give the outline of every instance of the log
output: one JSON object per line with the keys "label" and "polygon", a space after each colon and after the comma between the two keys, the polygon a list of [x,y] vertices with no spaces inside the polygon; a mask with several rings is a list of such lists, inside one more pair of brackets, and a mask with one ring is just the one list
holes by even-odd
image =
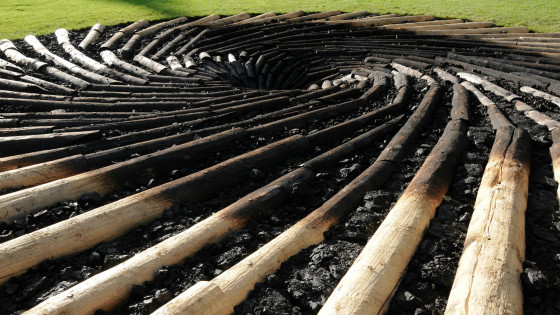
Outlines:
{"label": "log", "polygon": [[[301,167],[287,174],[265,186],[253,192],[185,231],[146,250],[136,255],[131,259],[119,265],[89,279],[55,297],[51,298],[29,311],[31,313],[43,314],[50,311],[63,312],[72,312],[78,310],[82,313],[91,313],[100,308],[109,310],[129,294],[132,284],[138,284],[152,279],[155,272],[162,266],[175,264],[192,255],[205,245],[216,242],[233,231],[243,228],[251,217],[258,211],[265,209],[272,211],[278,208],[284,201],[294,187],[310,181],[314,175],[314,170],[306,167]],[[395,127],[396,119],[394,121],[373,130],[367,136],[361,135],[359,141],[348,142],[337,147],[338,151],[344,151],[343,155],[337,156],[346,156],[366,146]],[[331,161],[322,161],[320,156],[313,160],[321,160],[323,165],[335,163],[339,160],[330,159],[332,149],[321,156]],[[70,293],[74,299],[66,298]],[[174,254],[161,255],[165,252]]]}
{"label": "log", "polygon": [[9,171],[0,172],[0,189],[33,186],[39,184],[74,175],[78,171],[85,171],[89,169],[86,161],[83,155],[75,155],[53,161],[41,163]]}
{"label": "log", "polygon": [[290,23],[296,23],[317,19],[321,19],[333,16],[340,15],[342,12],[339,10],[335,10],[333,11],[322,12],[318,13],[305,15],[303,16],[286,19],[285,22]]}
{"label": "log", "polygon": [[70,132],[46,134],[17,136],[0,137],[0,151],[4,156],[9,155],[13,155],[21,153],[43,150],[76,143],[89,141],[93,139],[101,137],[101,133],[98,131],[85,131],[83,132]]}
{"label": "log", "polygon": [[524,86],[520,88],[521,91],[527,93],[534,95],[534,96],[542,98],[558,106],[560,106],[560,97],[549,94],[545,92],[543,92],[528,86]]}
{"label": "log", "polygon": [[437,67],[432,70],[443,80],[449,82],[455,85],[456,84],[460,83],[458,78],[442,69],[438,67]]}
{"label": "log", "polygon": [[[228,314],[233,311],[233,307],[242,301],[257,282],[261,281],[268,274],[273,272],[279,268],[281,263],[305,248],[318,243],[324,239],[324,233],[347,213],[359,205],[366,191],[376,189],[389,179],[396,168],[397,160],[387,161],[378,159],[376,162],[333,197],[326,202],[319,208],[271,241],[237,264],[210,281],[202,281],[187,290],[152,314],[175,314],[179,313],[200,314]],[[435,108],[434,103],[426,102],[425,106],[420,106],[414,115],[415,119],[409,120],[401,130],[409,135],[404,142],[410,143],[416,136],[418,132],[407,132],[402,130],[415,130],[426,123],[426,119],[418,117],[429,117],[430,110]],[[402,157],[405,149],[400,144],[400,138],[398,143],[392,140],[382,154],[388,151],[399,152],[395,157]],[[212,288],[213,294],[208,294],[207,288]],[[440,87],[434,89],[441,93]]]}
{"label": "log", "polygon": [[465,81],[460,84],[473,93],[477,98],[481,104],[487,107],[487,112],[490,118],[493,129],[497,130],[501,127],[506,126],[514,126],[511,122],[502,112],[494,102],[492,101],[470,83]]}
{"label": "log", "polygon": [[86,51],[88,50],[90,45],[99,39],[100,36],[104,30],[105,26],[101,24],[97,23],[91,29],[88,33],[86,37],[82,40],[78,46],[81,50]]}
{"label": "log", "polygon": [[[555,129],[560,127],[560,122],[557,121],[543,113],[537,111],[530,106],[523,102],[516,99],[515,104],[515,108],[529,118],[533,120],[540,125],[545,126],[552,132]],[[554,136],[554,131],[553,134]],[[554,142],[554,137],[553,140]]]}
{"label": "log", "polygon": [[523,299],[520,275],[523,270],[522,264],[525,258],[525,211],[527,204],[531,153],[531,140],[529,134],[524,130],[507,126],[498,130],[482,179],[477,196],[471,221],[468,229],[464,247],[446,308],[446,314],[523,314]]}
{"label": "log", "polygon": [[11,60],[17,64],[26,67],[28,70],[35,71],[80,88],[86,87],[90,85],[88,82],[74,76],[68,74],[48,65],[41,61],[27,57],[20,53],[10,40],[0,40],[0,50]]}
{"label": "log", "polygon": [[[52,297],[28,311],[27,314],[71,313],[92,314],[98,309],[110,310],[117,304],[129,295],[133,284],[138,284],[152,280],[155,273],[159,268],[176,264],[195,253],[206,244],[217,242],[230,232],[241,229],[253,214],[264,209],[273,210],[280,206],[295,186],[310,180],[314,175],[309,169],[299,168],[242,198],[236,202],[190,228],[136,255],[130,259],[110,269],[98,274],[62,293]],[[73,298],[67,299],[70,294]]]}
{"label": "log", "polygon": [[99,49],[100,51],[105,50],[113,50],[122,38],[127,35],[130,35],[140,28],[143,28],[149,25],[148,21],[142,19],[123,28],[116,32],[111,38],[101,45]]}
{"label": "log", "polygon": [[[60,195],[70,199],[75,199],[88,192],[96,192],[103,195],[123,184],[123,181],[137,173],[139,169],[153,168],[163,161],[172,162],[197,160],[202,157],[201,153],[206,151],[206,155],[213,152],[231,141],[233,142],[246,136],[246,131],[241,129],[234,129],[216,135],[192,141],[150,154],[83,173],[35,187],[5,195],[0,197],[3,203],[0,207],[0,221],[9,222],[15,218],[43,207],[51,205],[60,199]],[[99,156],[103,157],[103,153],[91,154],[87,159],[91,159],[94,165]],[[77,174],[85,170],[84,169],[69,169],[65,172]]]}
{"label": "log", "polygon": [[431,15],[417,15],[415,16],[386,17],[377,17],[354,20],[330,21],[323,22],[326,24],[343,24],[347,25],[351,27],[377,27],[392,24],[407,22],[420,22],[433,20],[436,18]]}
{"label": "log", "polygon": [[354,12],[347,13],[343,14],[340,14],[332,16],[325,18],[326,21],[345,20],[351,19],[364,16],[369,15],[369,12],[367,11],[356,11]]}
{"label": "log", "polygon": [[471,73],[460,72],[456,75],[468,81],[473,83],[482,85],[484,89],[491,92],[496,95],[500,96],[511,102],[516,99],[520,98],[519,96],[512,93],[497,85],[490,82],[489,81]]}
{"label": "log", "polygon": [[445,20],[438,20],[422,22],[408,23],[392,24],[384,26],[382,27],[385,29],[392,29],[390,30],[397,29],[406,29],[419,26],[436,25],[446,24],[459,23],[463,21],[464,20],[458,19],[451,19],[447,20],[443,19]]}
{"label": "log", "polygon": [[470,119],[470,116],[468,108],[469,100],[470,95],[468,89],[457,83],[453,85],[452,109],[450,115],[452,120],[463,120],[467,123]]}
{"label": "log", "polygon": [[35,84],[18,81],[14,80],[6,79],[0,79],[0,88],[4,90],[28,92],[37,93],[47,92],[48,91]]}
{"label": "log", "polygon": [[72,73],[80,76],[86,80],[93,83],[106,84],[112,84],[120,82],[86,70],[73,63],[68,61],[61,57],[52,53],[45,47],[42,44],[35,36],[31,35],[27,35],[24,39],[28,44],[32,46],[35,51],[46,59],[49,60],[58,66],[65,68]]}
{"label": "log", "polygon": [[430,220],[435,214],[436,208],[441,204],[443,197],[452,181],[457,162],[460,158],[466,145],[467,135],[467,127],[465,122],[461,120],[456,120],[449,123],[440,139],[430,154],[399,199],[335,289],[318,314],[364,314],[381,313],[387,308],[390,300],[406,268],[429,225]]}
{"label": "log", "polygon": [[187,17],[180,17],[178,18],[159,23],[151,26],[145,29],[136,32],[118,52],[123,58],[128,59],[133,50],[139,43],[142,39],[146,37],[154,34],[164,28],[187,21]]}
{"label": "log", "polygon": [[295,135],[230,159],[221,163],[190,175],[150,189],[106,205],[58,223],[0,244],[0,254],[3,258],[0,262],[0,283],[20,274],[37,264],[46,259],[52,259],[87,249],[101,242],[115,238],[129,230],[152,221],[161,215],[165,209],[171,207],[174,202],[181,202],[201,200],[226,188],[239,183],[246,177],[253,168],[271,165],[309,149],[309,146],[304,137]]}
{"label": "log", "polygon": [[65,52],[69,54],[74,61],[95,72],[100,72],[115,77],[124,82],[133,84],[142,85],[146,84],[148,82],[140,78],[116,71],[106,66],[87,56],[82,52],[74,47],[70,42],[69,38],[69,34],[67,30],[62,28],[56,30],[55,33],[57,40],[58,44],[61,45]]}
{"label": "log", "polygon": [[123,70],[134,74],[143,78],[147,78],[148,76],[152,74],[144,69],[135,66],[131,64],[121,60],[110,50],[105,50],[100,52],[100,55],[103,60],[103,62],[110,66],[113,66]]}

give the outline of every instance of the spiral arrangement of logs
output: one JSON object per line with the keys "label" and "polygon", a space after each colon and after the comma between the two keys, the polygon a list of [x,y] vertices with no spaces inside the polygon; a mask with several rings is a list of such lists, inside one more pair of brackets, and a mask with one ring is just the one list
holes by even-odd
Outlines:
{"label": "spiral arrangement of logs", "polygon": [[[166,267],[178,265],[261,219],[292,209],[297,217],[289,226],[279,225],[270,239],[255,242],[253,251],[239,255],[222,270],[164,296],[159,289],[154,303],[140,313],[171,314],[218,314],[243,313],[239,306],[254,289],[304,250],[323,244],[333,230],[360,207],[369,191],[382,191],[399,175],[409,156],[420,154],[421,164],[371,233],[336,281],[319,306],[299,311],[326,314],[368,314],[388,311],[416,255],[426,233],[431,234],[441,205],[449,203],[467,155],[478,153],[471,146],[473,130],[490,129],[489,153],[472,198],[463,202],[474,208],[467,231],[457,232],[464,245],[445,307],[445,314],[521,314],[524,309],[522,277],[526,252],[525,213],[529,199],[531,171],[547,165],[531,165],[533,135],[518,122],[551,134],[550,156],[556,182],[560,179],[560,92],[560,33],[531,33],[525,27],[497,27],[490,23],[436,18],[430,15],[406,16],[334,11],[309,14],[299,11],[286,14],[211,16],[194,19],[183,17],[155,24],[142,20],[112,31],[98,23],[78,37],[63,28],[42,39],[29,34],[23,41],[0,40],[0,222],[0,291],[5,293],[5,313],[44,314],[90,314],[120,309],[136,288],[155,279]],[[171,231],[163,237],[132,246],[126,259],[113,263],[97,263],[103,244],[120,240],[124,235],[166,220],[160,227]],[[337,188],[312,209],[300,211],[312,186],[329,185],[342,162],[363,156],[360,171],[336,182]],[[47,267],[65,259],[87,260],[96,270],[78,280],[57,279],[65,267]],[[215,203],[195,219],[182,208]],[[24,281],[27,275],[47,270],[38,286]],[[549,231],[550,247],[560,251],[559,231]],[[557,204],[551,220],[560,220]],[[559,284],[548,278],[550,290]],[[418,154],[420,143],[429,150]],[[426,144],[431,134],[437,141]]]}

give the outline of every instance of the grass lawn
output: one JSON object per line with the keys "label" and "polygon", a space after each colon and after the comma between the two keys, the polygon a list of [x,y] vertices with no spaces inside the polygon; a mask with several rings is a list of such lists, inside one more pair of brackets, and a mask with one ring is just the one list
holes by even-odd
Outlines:
{"label": "grass lawn", "polygon": [[322,11],[339,9],[346,12],[360,10],[366,10],[373,13],[422,14],[432,14],[441,18],[460,18],[472,20],[489,20],[500,26],[526,26],[537,32],[560,32],[560,0],[473,0],[467,1],[461,0],[332,0],[323,2],[307,0],[289,0],[277,1],[267,0],[245,1],[232,0],[228,1],[194,0],[52,0],[45,1],[33,0],[0,0],[0,38],[16,39],[31,34],[39,35],[53,32],[58,28],[77,29],[91,26],[95,23],[111,25],[143,19],[154,20],[183,16],[199,16],[214,13],[228,15],[242,12],[257,13],[273,11],[279,13],[301,10],[308,11]]}

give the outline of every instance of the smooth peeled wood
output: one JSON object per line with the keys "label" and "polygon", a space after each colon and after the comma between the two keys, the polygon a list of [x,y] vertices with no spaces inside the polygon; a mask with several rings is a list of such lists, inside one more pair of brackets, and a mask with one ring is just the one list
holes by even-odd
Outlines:
{"label": "smooth peeled wood", "polygon": [[8,188],[33,186],[76,174],[76,172],[85,171],[89,170],[87,162],[82,155],[75,155],[50,162],[46,162],[4,172],[0,172],[0,190]]}
{"label": "smooth peeled wood", "polygon": [[[117,303],[128,295],[133,284],[140,284],[153,278],[154,273],[162,266],[175,264],[198,251],[202,246],[218,241],[230,232],[241,229],[256,212],[265,210],[272,211],[280,206],[288,196],[295,186],[311,180],[318,169],[316,165],[331,165],[338,162],[342,157],[347,156],[367,146],[380,137],[395,129],[398,118],[338,146],[320,155],[299,168],[242,198],[236,202],[197,224],[187,230],[164,241],[136,255],[131,259],[89,279],[56,296],[51,298],[29,311],[30,314],[42,314],[68,312],[92,313],[99,308],[109,310]],[[73,298],[67,299],[70,294]]]}
{"label": "smooth peeled wood", "polygon": [[512,93],[497,85],[490,82],[489,81],[471,73],[460,72],[456,74],[462,78],[473,83],[482,85],[484,89],[496,95],[500,96],[504,98],[508,101],[512,101],[521,97]]}
{"label": "smooth peeled wood", "polygon": [[[62,196],[67,199],[75,199],[88,192],[96,192],[103,195],[118,187],[122,180],[134,175],[141,168],[149,168],[158,163],[165,161],[169,163],[173,161],[190,161],[192,156],[197,158],[204,152],[213,151],[229,142],[233,142],[245,136],[247,131],[237,128],[214,135],[171,147],[167,149],[108,166],[54,181],[35,187],[0,196],[0,221],[11,221],[16,217],[24,215],[40,208],[48,206],[60,200]],[[67,172],[75,174],[82,170],[68,169]],[[96,155],[91,153],[92,159]]]}
{"label": "smooth peeled wood", "polygon": [[545,92],[543,92],[528,86],[524,86],[519,89],[523,92],[528,93],[529,93],[537,97],[539,97],[551,102],[556,105],[560,107],[560,97],[549,94]]}
{"label": "smooth peeled wood", "polygon": [[[367,191],[380,188],[390,177],[403,157],[405,152],[412,144],[431,116],[438,104],[442,89],[435,85],[426,95],[421,104],[414,113],[382,152],[379,158],[367,169],[349,184],[312,213],[249,256],[211,281],[204,281],[190,288],[152,314],[229,314],[235,305],[241,302],[256,283],[279,268],[280,264],[303,249],[320,242],[324,240],[324,232],[337,223],[344,215],[358,206]],[[223,293],[217,294],[216,287]],[[207,288],[213,288],[212,292],[208,292]],[[329,154],[324,154],[324,158],[328,158]],[[209,305],[215,307],[210,310]]]}
{"label": "smooth peeled wood", "polygon": [[149,22],[145,20],[140,20],[127,26],[121,29],[114,34],[111,38],[101,45],[100,50],[110,50],[114,49],[119,42],[125,35],[129,35],[133,33],[137,30],[145,27],[149,25]]}
{"label": "smooth peeled wood", "polygon": [[98,23],[93,26],[87,35],[80,43],[78,47],[84,51],[87,51],[90,45],[99,39],[99,38],[105,27],[104,25]]}
{"label": "smooth peeled wood", "polygon": [[504,127],[498,130],[480,185],[459,264],[446,309],[446,314],[523,314],[523,299],[520,275],[523,270],[522,264],[525,258],[525,212],[527,204],[531,154],[531,142],[529,134],[520,128]]}
{"label": "smooth peeled wood", "polygon": [[61,45],[65,52],[69,54],[74,61],[95,72],[99,72],[115,77],[124,82],[131,84],[143,85],[147,83],[147,81],[137,77],[127,74],[119,72],[106,66],[91,58],[86,55],[81,51],[76,48],[70,43],[69,34],[66,29],[61,28],[56,30],[55,34],[57,38],[57,42]]}
{"label": "smooth peeled wood", "polygon": [[52,259],[78,252],[90,248],[98,243],[112,239],[135,227],[153,221],[175,202],[199,201],[228,187],[240,183],[253,168],[270,166],[310,148],[304,136],[295,135],[230,159],[200,171],[156,187],[149,189],[47,227],[0,244],[0,284],[32,267],[46,259]]}
{"label": "smooth peeled wood", "polygon": [[76,143],[85,142],[100,137],[101,135],[99,131],[93,130],[95,131],[71,132],[54,133],[48,134],[28,135],[16,136],[0,137],[0,152],[4,155],[12,155],[25,152],[29,152],[43,150]]}
{"label": "smooth peeled wood", "polygon": [[273,210],[280,206],[295,186],[313,178],[314,173],[304,168],[299,168],[242,198],[236,202],[188,229],[136,255],[123,263],[94,276],[62,293],[48,299],[24,314],[54,314],[69,313],[92,314],[98,309],[110,310],[130,293],[134,284],[139,285],[146,281],[152,280],[155,272],[163,266],[170,266],[178,263],[200,250],[204,245],[216,242],[232,231],[242,228],[246,223],[253,213],[267,209]]}
{"label": "smooth peeled wood", "polygon": [[497,130],[498,129],[504,126],[514,126],[511,122],[503,113],[494,102],[487,97],[481,92],[473,86],[470,82],[465,81],[460,84],[475,95],[481,104],[487,107],[487,112],[489,116],[493,129]]}
{"label": "smooth peeled wood", "polygon": [[463,120],[454,120],[448,124],[442,136],[424,163],[411,182],[335,289],[318,314],[376,314],[384,311],[420,241],[451,183],[457,162],[460,158],[466,145],[467,126]]}
{"label": "smooth peeled wood", "polygon": [[35,36],[31,35],[27,35],[24,39],[30,45],[31,45],[36,52],[52,62],[56,65],[65,68],[69,71],[80,76],[86,80],[95,83],[106,84],[110,84],[120,82],[89,71],[82,68],[66,60],[61,57],[54,54],[47,49]]}

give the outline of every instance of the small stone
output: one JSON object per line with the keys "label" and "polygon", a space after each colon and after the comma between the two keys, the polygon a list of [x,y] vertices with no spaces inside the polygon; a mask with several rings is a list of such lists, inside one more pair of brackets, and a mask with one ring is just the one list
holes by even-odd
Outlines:
{"label": "small stone", "polygon": [[265,178],[266,176],[266,174],[260,170],[258,169],[252,169],[252,170],[249,175],[251,179],[256,180],[261,180]]}
{"label": "small stone", "polygon": [[560,254],[556,254],[553,259],[555,263],[560,263]]}
{"label": "small stone", "polygon": [[103,200],[99,193],[95,192],[89,192],[91,193],[87,193],[81,196],[79,200],[82,202],[87,204],[100,205],[103,203]]}
{"label": "small stone", "polygon": [[135,182],[139,185],[147,187],[152,183],[154,178],[153,174],[149,173],[145,173],[143,174],[137,178],[136,178]]}
{"label": "small stone", "polygon": [[155,298],[158,303],[163,304],[170,300],[173,296],[171,292],[169,290],[165,289],[159,289],[161,290],[157,290],[155,294]]}
{"label": "small stone", "polygon": [[102,261],[101,259],[101,255],[97,252],[94,251],[89,255],[88,260],[89,264],[95,266],[100,265]]}
{"label": "small stone", "polygon": [[542,271],[531,268],[526,268],[522,274],[521,277],[522,282],[532,291],[538,292],[543,290],[548,287],[548,281],[546,277]]}

